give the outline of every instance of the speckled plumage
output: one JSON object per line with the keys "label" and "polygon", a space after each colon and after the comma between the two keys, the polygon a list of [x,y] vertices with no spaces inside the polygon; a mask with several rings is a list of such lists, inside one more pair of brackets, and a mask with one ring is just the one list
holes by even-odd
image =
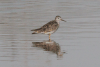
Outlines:
{"label": "speckled plumage", "polygon": [[39,33],[49,34],[53,33],[58,29],[59,25],[54,19],[53,21],[51,21],[44,25],[40,28],[32,30],[30,31],[36,31],[32,33],[34,34],[37,33]]}
{"label": "speckled plumage", "polygon": [[56,20],[53,20],[44,25],[40,28],[31,30],[31,31],[35,31],[31,34],[43,33],[44,34],[48,34],[49,35],[49,39],[50,39],[50,35],[56,31],[59,27],[59,23],[60,21],[64,21],[67,22],[64,20],[62,20],[60,16],[56,16],[55,19]]}

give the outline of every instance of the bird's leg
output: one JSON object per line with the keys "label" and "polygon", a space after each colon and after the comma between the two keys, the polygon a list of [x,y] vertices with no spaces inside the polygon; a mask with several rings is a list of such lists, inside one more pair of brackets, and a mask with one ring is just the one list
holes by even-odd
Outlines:
{"label": "bird's leg", "polygon": [[46,31],[43,33],[48,33]]}
{"label": "bird's leg", "polygon": [[49,30],[52,31],[52,29]]}
{"label": "bird's leg", "polygon": [[38,34],[38,31],[37,32]]}
{"label": "bird's leg", "polygon": [[49,34],[49,41],[51,41],[50,36],[52,34]]}

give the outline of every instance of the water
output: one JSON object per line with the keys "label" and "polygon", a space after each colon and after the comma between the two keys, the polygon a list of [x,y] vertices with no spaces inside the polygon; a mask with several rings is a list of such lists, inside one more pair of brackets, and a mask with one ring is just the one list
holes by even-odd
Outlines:
{"label": "water", "polygon": [[[41,0],[1,0],[0,3],[0,66],[5,67],[99,67],[100,65],[100,40],[100,1],[98,0],[86,0],[88,1],[82,0],[61,0],[57,1],[51,0],[53,1]],[[54,19],[56,15],[60,15],[63,19],[67,21],[65,24],[65,22],[61,22],[60,24],[60,28],[55,33],[51,35],[51,39],[55,45],[56,46],[60,48],[56,50],[56,48],[55,48],[51,50],[45,50],[50,48],[49,46],[48,48],[44,46],[42,47],[40,47],[34,46],[34,43],[43,43],[48,40],[48,35],[41,34],[37,34],[33,35],[30,33],[32,33],[31,29],[35,29],[40,27],[49,21]],[[61,55],[57,54],[60,50],[60,54]]]}

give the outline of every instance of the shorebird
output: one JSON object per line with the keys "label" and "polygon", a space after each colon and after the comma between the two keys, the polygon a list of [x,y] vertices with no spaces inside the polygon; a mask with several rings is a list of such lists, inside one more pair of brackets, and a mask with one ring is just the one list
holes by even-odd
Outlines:
{"label": "shorebird", "polygon": [[40,28],[31,30],[31,31],[35,31],[31,34],[43,33],[41,34],[48,34],[49,36],[49,40],[51,40],[50,37],[50,35],[56,31],[59,27],[60,22],[59,24],[60,21],[64,21],[67,22],[60,17],[61,16],[57,16],[56,15],[55,20],[53,20],[44,25]]}

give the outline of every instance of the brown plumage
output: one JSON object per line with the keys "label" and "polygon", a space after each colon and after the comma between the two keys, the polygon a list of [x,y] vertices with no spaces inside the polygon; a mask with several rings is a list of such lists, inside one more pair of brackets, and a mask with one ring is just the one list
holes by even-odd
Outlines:
{"label": "brown plumage", "polygon": [[[41,33],[48,34],[50,34],[46,32],[51,32],[53,33],[57,30],[59,26],[59,24],[54,20],[52,21],[51,21],[44,25],[40,28],[32,30],[30,31],[35,31],[31,34]],[[54,32],[52,32],[53,30]]]}
{"label": "brown plumage", "polygon": [[56,31],[59,27],[59,23],[60,21],[64,21],[67,22],[64,20],[62,20],[60,16],[56,16],[55,19],[56,20],[51,21],[44,25],[40,28],[31,30],[31,31],[35,31],[31,34],[43,33],[44,34],[48,34],[49,36],[49,41],[50,39],[50,35]]}

